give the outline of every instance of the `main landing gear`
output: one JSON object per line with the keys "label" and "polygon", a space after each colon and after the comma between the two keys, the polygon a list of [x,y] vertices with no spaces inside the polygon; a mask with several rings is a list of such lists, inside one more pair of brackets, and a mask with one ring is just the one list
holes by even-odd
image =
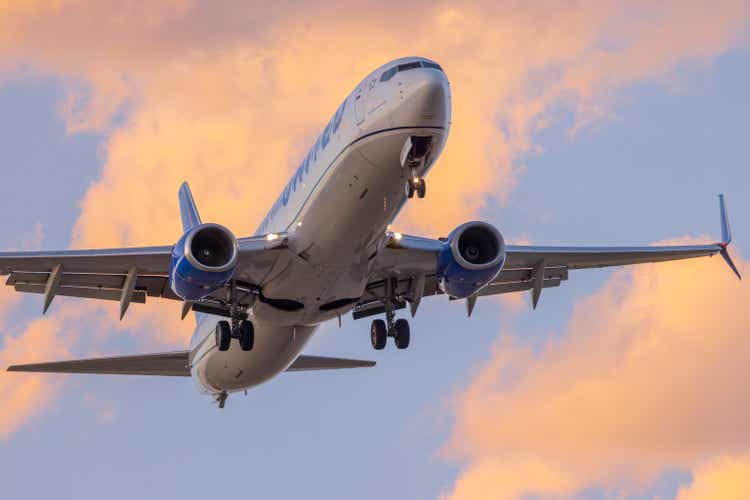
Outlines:
{"label": "main landing gear", "polygon": [[240,307],[237,286],[234,280],[229,284],[228,291],[228,296],[230,321],[222,320],[217,323],[215,330],[215,339],[216,345],[219,351],[227,351],[230,346],[232,337],[238,339],[240,346],[243,351],[248,351],[252,350],[254,343],[254,326],[252,322],[241,319],[242,315]]}
{"label": "main landing gear", "polygon": [[410,325],[406,319],[398,319],[388,328],[385,321],[381,319],[372,320],[371,329],[371,343],[374,349],[381,350],[385,347],[389,336],[394,338],[395,345],[399,349],[404,349],[408,348],[410,341]]}
{"label": "main landing gear", "polygon": [[230,346],[232,338],[238,339],[240,346],[243,351],[248,351],[252,350],[254,343],[254,327],[252,322],[245,320],[238,322],[237,327],[233,330],[228,321],[222,320],[217,323],[215,331],[215,337],[216,345],[219,351],[227,351]]}
{"label": "main landing gear", "polygon": [[387,279],[385,283],[386,289],[386,296],[384,302],[386,320],[378,319],[372,321],[370,334],[372,347],[377,350],[381,350],[385,347],[388,337],[393,337],[397,348],[402,349],[408,348],[410,341],[410,325],[406,319],[401,319],[395,320],[393,285],[391,280]]}

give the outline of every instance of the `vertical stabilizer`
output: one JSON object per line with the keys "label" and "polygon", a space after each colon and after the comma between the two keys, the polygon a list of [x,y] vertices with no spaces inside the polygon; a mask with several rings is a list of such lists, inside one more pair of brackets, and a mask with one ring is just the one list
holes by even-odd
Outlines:
{"label": "vertical stabilizer", "polygon": [[201,224],[201,219],[199,214],[189,186],[187,182],[183,182],[178,193],[181,217],[184,232],[196,226]]}

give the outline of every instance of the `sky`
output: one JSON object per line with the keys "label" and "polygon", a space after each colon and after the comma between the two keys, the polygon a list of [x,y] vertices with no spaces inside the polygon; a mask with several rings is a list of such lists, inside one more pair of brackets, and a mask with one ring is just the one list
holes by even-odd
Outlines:
{"label": "sky", "polygon": [[[747,168],[747,118],[750,114],[750,9],[746,2],[647,1],[431,2],[246,2],[183,0],[109,2],[8,0],[0,6],[0,247],[5,251],[171,244],[181,236],[176,192],[181,181],[189,180],[203,219],[225,224],[237,234],[250,234],[343,97],[372,69],[394,58],[418,54],[439,61],[451,82],[454,115],[446,149],[430,174],[428,198],[410,203],[393,226],[399,230],[437,238],[468,219],[495,223],[509,243],[613,245],[716,241],[720,236],[716,194],[725,193],[735,238],[731,250],[742,273],[750,276],[750,175]],[[0,477],[4,498],[190,498],[245,495],[262,498],[569,499],[750,499],[750,364],[750,287],[736,279],[719,258],[617,269],[576,271],[559,289],[546,289],[535,312],[526,294],[480,299],[470,320],[463,305],[437,297],[424,301],[412,325],[412,344],[407,351],[370,349],[367,320],[324,325],[305,349],[307,353],[378,360],[376,368],[332,373],[284,374],[244,395],[232,395],[222,412],[187,379],[0,374]],[[193,324],[179,321],[179,304],[154,301],[133,307],[120,323],[115,305],[59,298],[44,317],[40,297],[26,297],[0,288],[0,368],[23,362],[184,349]]]}

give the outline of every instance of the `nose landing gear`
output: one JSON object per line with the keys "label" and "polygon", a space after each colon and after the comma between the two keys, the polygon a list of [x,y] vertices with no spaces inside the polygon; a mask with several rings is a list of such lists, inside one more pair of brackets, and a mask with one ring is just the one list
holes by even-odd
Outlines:
{"label": "nose landing gear", "polygon": [[419,172],[423,171],[429,160],[432,150],[432,136],[423,137],[417,136],[411,136],[405,141],[400,158],[402,167],[410,169],[410,178],[406,181],[405,188],[406,196],[413,199],[415,192],[419,198],[424,198],[426,194],[426,184],[424,178],[419,176]]}
{"label": "nose landing gear", "polygon": [[425,179],[420,177],[413,176],[407,180],[405,186],[405,190],[407,198],[413,198],[416,191],[418,198],[424,198],[426,193],[426,183]]}

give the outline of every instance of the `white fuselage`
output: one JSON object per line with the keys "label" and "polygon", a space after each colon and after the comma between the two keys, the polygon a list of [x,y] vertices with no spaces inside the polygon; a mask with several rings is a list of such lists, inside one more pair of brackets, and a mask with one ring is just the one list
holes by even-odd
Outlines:
{"label": "white fuselage", "polygon": [[[289,251],[277,260],[262,287],[262,296],[299,302],[305,307],[297,311],[284,311],[258,300],[249,313],[255,327],[255,342],[252,351],[243,351],[235,341],[227,352],[216,349],[213,332],[220,316],[202,315],[192,339],[191,372],[203,389],[211,393],[238,391],[262,383],[284,370],[294,361],[319,324],[346,312],[354,305],[346,300],[360,298],[368,282],[375,255],[384,243],[387,229],[407,199],[404,187],[412,172],[401,165],[401,153],[410,136],[432,137],[432,155],[416,174],[424,176],[440,153],[446,141],[450,120],[450,94],[447,78],[441,69],[422,67],[394,72],[389,80],[381,81],[381,75],[387,70],[418,61],[432,62],[422,58],[406,58],[390,62],[368,75],[344,101],[261,224],[256,234],[288,232]],[[329,307],[338,300],[344,305],[335,309]]]}

